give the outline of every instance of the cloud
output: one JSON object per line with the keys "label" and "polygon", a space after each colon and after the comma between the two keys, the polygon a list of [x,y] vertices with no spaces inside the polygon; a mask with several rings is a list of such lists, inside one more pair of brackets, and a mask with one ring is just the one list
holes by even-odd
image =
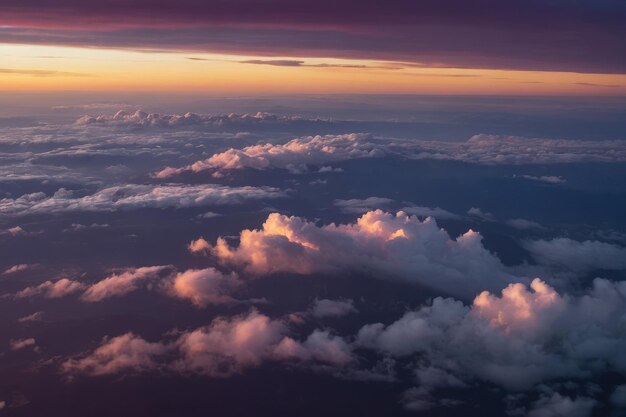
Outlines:
{"label": "cloud", "polygon": [[510,219],[506,221],[506,224],[516,229],[522,230],[535,229],[545,229],[542,225],[536,222],[520,218]]}
{"label": "cloud", "polygon": [[592,288],[580,296],[562,295],[539,279],[534,279],[529,289],[523,284],[512,284],[503,290],[499,297],[486,291],[478,295],[469,307],[454,299],[435,298],[431,304],[406,313],[402,318],[387,326],[381,323],[366,325],[358,333],[355,344],[400,358],[418,358],[417,374],[425,367],[437,369],[462,381],[482,380],[512,390],[526,390],[541,382],[564,378],[588,378],[594,374],[626,371],[626,363],[621,352],[626,348],[626,338],[623,333],[621,320],[614,319],[626,315],[626,283],[598,279],[594,280]]}
{"label": "cloud", "polygon": [[513,176],[516,178],[522,178],[530,180],[548,183],[555,184],[563,183],[567,181],[566,180],[560,176],[540,176],[524,175],[520,175],[518,176]]}
{"label": "cloud", "polygon": [[389,67],[383,66],[372,66],[356,64],[334,64],[326,63],[312,64],[308,64],[304,61],[300,60],[267,60],[255,59],[253,60],[249,60],[239,61],[239,63],[246,64],[267,65],[271,66],[288,67],[306,67],[329,68],[345,68],[358,69],[373,68],[386,69]]}
{"label": "cloud", "polygon": [[174,266],[151,266],[135,268],[127,268],[119,272],[114,273],[90,285],[70,280],[65,278],[55,282],[47,281],[37,286],[29,287],[15,294],[14,298],[24,298],[38,296],[42,296],[46,298],[61,298],[81,291],[80,301],[92,303],[99,302],[107,299],[125,296],[140,289],[156,289],[160,292],[171,297],[188,300],[198,307],[205,307],[211,304],[223,304],[239,302],[231,296],[243,284],[238,278],[237,273],[224,274],[214,268],[198,269],[191,269],[176,273]]}
{"label": "cloud", "polygon": [[25,349],[23,348],[31,347],[35,348],[36,346],[36,340],[33,338],[25,338],[27,339],[23,339],[11,340],[10,344],[11,348],[11,350],[15,351]]}
{"label": "cloud", "polygon": [[354,213],[361,214],[373,210],[388,206],[393,203],[393,200],[388,198],[372,197],[364,199],[352,199],[346,200],[338,199],[334,200],[333,205],[345,213]]}
{"label": "cloud", "polygon": [[18,321],[20,323],[25,323],[32,322],[41,321],[42,318],[44,314],[43,312],[39,311],[23,317],[19,318]]}
{"label": "cloud", "polygon": [[[181,168],[168,167],[154,174],[159,178],[166,178],[186,172],[212,171],[216,176],[232,170],[251,169],[261,170],[272,169],[286,169],[294,173],[306,171],[310,166],[316,166],[353,159],[390,156],[417,159],[453,160],[486,165],[507,165],[550,164],[584,162],[626,162],[626,141],[592,141],[543,139],[477,134],[465,142],[456,142],[390,139],[377,138],[364,133],[353,134],[314,136],[296,138],[284,144],[275,144],[269,143],[250,146],[239,149],[232,148]],[[555,178],[545,177],[553,182]]]}
{"label": "cloud", "polygon": [[356,158],[379,157],[384,155],[384,146],[379,146],[371,142],[368,135],[358,134],[348,134],[344,135],[331,135],[307,137],[292,140],[284,144],[269,144],[249,146],[240,150],[232,148],[224,152],[216,154],[209,158],[178,169],[172,168],[166,168],[155,175],[160,178],[166,178],[184,172],[198,172],[209,170],[220,172],[250,168],[259,170],[268,169],[286,169],[292,172],[299,172],[306,171],[308,165],[321,165],[337,161]]}
{"label": "cloud", "polygon": [[177,342],[178,347],[182,355],[177,365],[179,369],[188,372],[196,372],[212,376],[227,376],[240,372],[246,368],[260,365],[263,360],[270,358],[274,355],[274,351],[284,338],[287,329],[284,323],[272,320],[268,317],[252,310],[249,314],[228,319],[219,318],[213,321],[210,326],[200,328],[182,335]]}
{"label": "cloud", "polygon": [[108,228],[110,224],[102,224],[94,223],[85,225],[85,224],[76,223],[72,223],[69,228],[65,229],[64,228],[64,232],[74,232],[92,229],[99,229]]}
{"label": "cloud", "polygon": [[495,221],[495,217],[494,215],[490,213],[484,212],[479,208],[471,207],[467,212],[467,214],[471,216],[476,217],[484,221]]}
{"label": "cloud", "polygon": [[597,241],[591,241],[589,240],[581,242],[566,238],[556,238],[549,241],[543,240],[528,241],[524,243],[524,248],[529,251],[535,260],[541,264],[557,268],[583,273],[598,269],[619,270],[626,269],[626,248],[618,245]]}
{"label": "cloud", "polygon": [[172,296],[188,300],[198,307],[205,307],[210,304],[221,304],[236,302],[230,294],[242,284],[235,273],[224,274],[214,268],[207,268],[205,269],[192,269],[181,272],[174,276],[170,285],[168,291]]}
{"label": "cloud", "polygon": [[86,285],[83,283],[71,280],[67,278],[63,278],[53,282],[49,280],[39,285],[26,288],[15,294],[15,298],[28,298],[37,296],[41,296],[45,298],[59,298],[76,293],[85,289]]}
{"label": "cloud", "polygon": [[311,315],[316,318],[335,317],[343,316],[349,314],[358,312],[354,305],[354,301],[350,299],[342,300],[318,299],[316,298],[310,310]]}
{"label": "cloud", "polygon": [[439,207],[429,208],[431,207],[415,206],[402,207],[401,211],[408,213],[406,214],[415,215],[421,217],[433,217],[439,219],[458,219],[462,218],[458,215],[450,212]]}
{"label": "cloud", "polygon": [[89,302],[98,302],[110,298],[123,296],[138,289],[143,286],[148,286],[154,281],[160,278],[161,273],[170,269],[170,266],[151,266],[149,267],[133,268],[120,273],[109,276],[89,286],[82,295],[81,300]]}
{"label": "cloud", "polygon": [[131,332],[111,339],[105,338],[100,347],[82,357],[69,359],[62,364],[62,369],[69,374],[105,375],[123,372],[140,372],[159,369],[186,374],[200,374],[213,377],[227,377],[258,366],[267,361],[312,361],[343,366],[352,361],[350,346],[340,337],[331,335],[328,331],[315,330],[301,343],[288,336],[289,330],[285,322],[272,319],[252,308],[249,313],[228,318],[220,317],[213,320],[210,325],[180,334],[177,339],[170,342],[148,342]]}
{"label": "cloud", "polygon": [[619,408],[626,408],[626,384],[616,386],[610,398],[610,400],[612,405]]}
{"label": "cloud", "polygon": [[62,364],[62,370],[70,374],[79,373],[95,376],[114,374],[125,371],[134,372],[139,372],[156,368],[159,362],[154,358],[167,352],[167,347],[160,343],[151,343],[132,333],[127,333],[113,338],[105,338],[101,346],[87,356],[79,359],[69,359]]}
{"label": "cloud", "polygon": [[562,416],[575,417],[590,417],[593,408],[598,403],[591,398],[585,397],[572,398],[563,396],[558,393],[555,393],[550,396],[544,396],[534,403],[528,413],[526,417],[558,417]]}
{"label": "cloud", "polygon": [[10,267],[3,272],[2,275],[6,275],[24,271],[29,269],[33,267],[33,265],[27,264],[18,264]]}
{"label": "cloud", "polygon": [[94,116],[86,115],[81,117],[74,123],[79,126],[97,126],[112,125],[121,127],[125,126],[138,127],[180,127],[211,126],[226,127],[230,125],[252,125],[264,123],[282,123],[301,119],[296,117],[280,116],[263,112],[238,114],[234,113],[222,115],[204,115],[188,112],[184,114],[169,114],[149,113],[139,110],[134,111],[124,110],[119,110],[114,116],[100,115]]}
{"label": "cloud", "polygon": [[62,188],[56,191],[51,197],[42,192],[26,194],[15,199],[5,198],[0,200],[0,214],[10,216],[20,216],[40,214],[55,214],[68,212],[89,211],[99,211],[134,210],[146,208],[181,208],[217,205],[228,205],[239,204],[249,201],[280,198],[286,196],[280,190],[268,187],[231,187],[211,184],[195,185],[170,184],[160,185],[150,185],[130,184],[104,188],[93,194],[80,197],[76,197],[73,192]]}
{"label": "cloud", "polygon": [[363,214],[354,224],[318,226],[301,218],[271,213],[260,230],[243,230],[240,234],[239,247],[231,247],[223,238],[219,238],[214,246],[203,239],[191,243],[192,250],[207,252],[222,263],[257,276],[280,272],[307,274],[315,272],[336,272],[344,270],[353,270],[424,285],[449,293],[464,295],[474,294],[484,288],[501,288],[513,279],[499,259],[482,246],[482,235],[471,230],[453,240],[445,230],[439,228],[435,220],[431,217],[421,221],[416,217],[399,211],[396,215],[377,210]]}
{"label": "cloud", "polygon": [[0,230],[0,235],[5,235],[5,234],[13,236],[22,236],[29,235],[30,233],[26,231],[20,226],[16,226],[4,230]]}

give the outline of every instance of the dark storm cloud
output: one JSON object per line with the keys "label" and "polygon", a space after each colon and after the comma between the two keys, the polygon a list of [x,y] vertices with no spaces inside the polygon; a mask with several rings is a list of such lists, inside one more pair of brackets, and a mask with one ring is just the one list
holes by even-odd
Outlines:
{"label": "dark storm cloud", "polygon": [[12,0],[0,5],[0,26],[7,26],[0,31],[0,41],[195,51],[223,52],[272,56],[323,56],[399,60],[435,65],[466,67],[568,70],[590,72],[623,72],[626,68],[626,46],[623,40],[626,35],[626,5],[618,0],[590,1],[507,1],[485,0],[470,2],[459,0],[427,1],[393,0],[382,5],[376,1],[336,1],[297,2],[278,0],[260,2],[256,0],[214,1],[184,0],[175,4],[163,1],[136,0],[122,4],[112,0],[101,1],[96,4],[70,0],[52,3],[41,0],[18,1]]}

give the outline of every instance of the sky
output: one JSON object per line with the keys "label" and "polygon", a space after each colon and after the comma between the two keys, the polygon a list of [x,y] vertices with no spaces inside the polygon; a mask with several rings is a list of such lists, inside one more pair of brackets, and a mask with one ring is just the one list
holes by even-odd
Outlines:
{"label": "sky", "polygon": [[0,417],[340,416],[493,417],[624,417],[626,413],[626,3],[620,0],[318,0],[314,2],[286,0],[4,0],[0,2]]}
{"label": "sky", "polygon": [[586,1],[434,1],[393,0],[383,8],[376,1],[306,2],[245,0],[208,2],[187,0],[175,3],[143,0],[127,2],[108,0],[95,5],[73,0],[52,1],[7,1],[0,4],[0,88],[4,90],[31,91],[89,90],[98,91],[181,91],[220,94],[371,93],[563,95],[623,95],[626,89],[624,31],[625,6],[618,0]]}

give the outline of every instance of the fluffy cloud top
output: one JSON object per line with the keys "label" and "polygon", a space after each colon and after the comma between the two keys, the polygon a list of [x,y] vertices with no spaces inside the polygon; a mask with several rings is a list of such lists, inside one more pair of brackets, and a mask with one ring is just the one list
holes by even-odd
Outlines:
{"label": "fluffy cloud top", "polygon": [[506,288],[499,297],[486,292],[481,293],[470,307],[451,299],[436,298],[431,305],[407,313],[399,320],[387,326],[380,323],[364,326],[359,332],[356,343],[364,347],[372,348],[399,357],[418,354],[427,365],[419,365],[418,371],[425,366],[443,371],[463,380],[479,379],[511,389],[527,389],[539,382],[557,378],[587,377],[591,374],[609,370],[626,373],[626,363],[622,353],[626,347],[626,339],[623,328],[626,317],[626,283],[596,279],[587,294],[576,297],[560,295],[539,279],[534,279],[530,289],[521,284],[513,284]]}
{"label": "fluffy cloud top", "polygon": [[[272,319],[252,309],[249,313],[229,318],[217,318],[208,326],[182,333],[175,341],[151,343],[131,333],[126,334],[110,339],[105,339],[100,347],[82,358],[75,358],[64,362],[62,366],[65,372],[98,375],[114,374],[126,371],[136,372],[159,368],[166,368],[173,372],[196,373],[216,377],[225,377],[259,365],[266,361],[315,361],[343,365],[352,360],[350,346],[340,338],[332,335],[326,331],[314,331],[304,342],[300,343],[288,336],[289,330],[284,321]],[[171,361],[164,357],[165,353],[172,357]]]}
{"label": "fluffy cloud top", "polygon": [[109,298],[122,296],[136,290],[143,285],[147,285],[159,278],[160,274],[171,267],[165,266],[152,266],[150,267],[144,267],[128,270],[118,274],[114,274],[99,281],[88,287],[81,297],[82,300],[90,302],[97,302]]}
{"label": "fluffy cloud top", "polygon": [[235,301],[230,294],[242,284],[234,272],[230,274],[224,274],[214,268],[199,269],[193,269],[178,273],[173,279],[169,291],[173,296],[191,301],[195,305],[199,307],[205,307],[210,304],[217,304],[230,303]]}
{"label": "fluffy cloud top", "polygon": [[270,199],[284,197],[283,193],[278,189],[267,187],[232,187],[209,184],[195,185],[168,184],[164,185],[148,185],[133,184],[127,185],[114,186],[102,189],[93,194],[81,197],[75,196],[73,192],[61,188],[51,196],[41,192],[24,195],[15,199],[8,198],[0,199],[0,214],[14,216],[18,216],[34,214],[52,214],[79,211],[104,211],[127,210],[146,208],[178,208],[221,205],[239,204],[249,200]]}
{"label": "fluffy cloud top", "polygon": [[587,272],[596,269],[604,269],[615,270],[626,269],[626,248],[618,245],[597,241],[591,241],[589,240],[581,242],[566,238],[557,238],[549,241],[543,240],[531,241],[525,242],[524,246],[531,254],[535,260],[542,264],[579,272]]}
{"label": "fluffy cloud top", "polygon": [[168,296],[187,300],[199,307],[205,307],[211,304],[220,304],[236,302],[232,295],[242,284],[235,273],[224,274],[214,268],[198,269],[192,269],[177,273],[172,266],[148,266],[136,268],[128,268],[120,272],[114,273],[90,285],[64,278],[55,282],[47,281],[37,286],[29,287],[15,294],[15,298],[25,298],[37,296],[42,296],[48,298],[61,298],[78,292],[82,292],[80,299],[85,302],[99,302],[110,298],[121,297],[140,289],[156,289]]}
{"label": "fluffy cloud top", "polygon": [[231,247],[223,238],[219,238],[213,247],[203,239],[191,243],[192,250],[206,250],[221,262],[255,275],[263,275],[278,272],[290,272],[304,274],[323,271],[330,272],[349,269],[381,274],[394,278],[425,285],[450,293],[472,295],[483,289],[503,288],[512,279],[499,259],[483,247],[480,234],[471,230],[453,240],[446,231],[439,228],[432,217],[422,221],[403,212],[392,214],[377,210],[363,214],[355,224],[318,226],[299,217],[290,217],[274,213],[270,214],[260,230],[243,230],[240,235],[239,247]]}
{"label": "fluffy cloud top", "polygon": [[154,357],[164,354],[168,348],[160,343],[150,343],[132,333],[128,333],[109,339],[105,338],[101,346],[99,347],[88,356],[80,359],[70,359],[62,364],[62,368],[65,372],[72,373],[82,373],[95,376],[119,373],[123,371],[139,371],[156,368],[158,364]]}
{"label": "fluffy cloud top", "polygon": [[198,172],[212,169],[216,172],[249,168],[257,170],[282,168],[295,172],[305,171],[309,165],[320,165],[348,159],[385,156],[384,146],[380,146],[370,141],[369,135],[357,134],[347,134],[345,135],[331,135],[307,137],[294,139],[284,144],[267,144],[250,146],[242,149],[231,148],[224,152],[216,154],[206,160],[200,161],[179,169],[166,168],[155,175],[160,178],[164,178],[187,171]]}

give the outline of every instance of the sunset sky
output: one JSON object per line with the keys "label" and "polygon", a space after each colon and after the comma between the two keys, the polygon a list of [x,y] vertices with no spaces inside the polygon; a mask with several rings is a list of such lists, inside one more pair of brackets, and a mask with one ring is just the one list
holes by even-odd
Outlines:
{"label": "sunset sky", "polygon": [[311,2],[244,0],[203,2],[198,0],[172,2],[103,0],[96,5],[76,0],[53,1],[7,1],[0,4],[0,89],[9,90],[177,91],[238,94],[245,93],[387,93],[565,95],[622,95],[626,93],[626,28],[621,24],[626,8],[622,2],[608,1],[448,1],[444,7],[435,0],[422,1],[396,0],[387,3],[383,13],[375,1]]}
{"label": "sunset sky", "polygon": [[626,0],[0,0],[0,417],[625,417],[626,405]]}

